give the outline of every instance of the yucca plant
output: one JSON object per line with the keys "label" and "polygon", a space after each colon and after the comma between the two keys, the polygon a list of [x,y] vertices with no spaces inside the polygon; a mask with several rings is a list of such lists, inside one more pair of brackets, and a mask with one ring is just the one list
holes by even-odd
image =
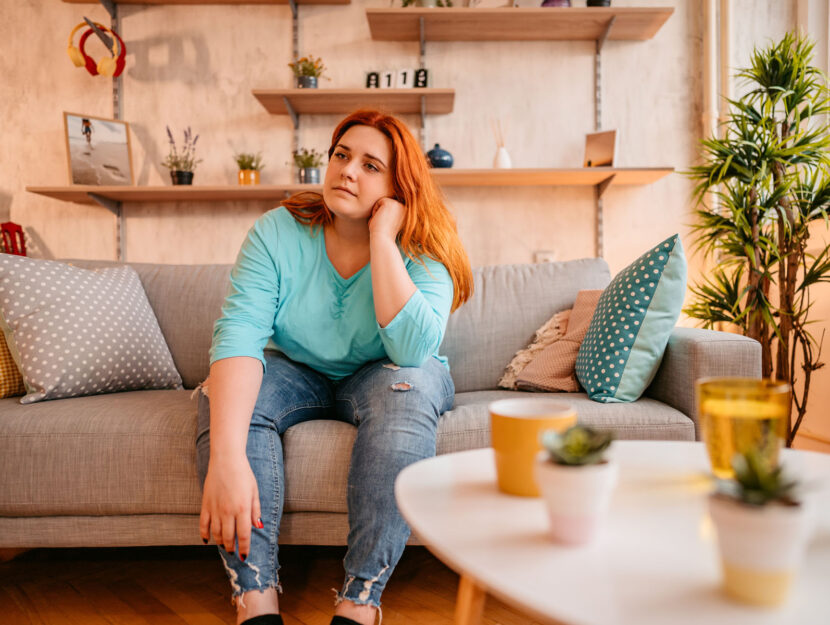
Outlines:
{"label": "yucca plant", "polygon": [[[724,321],[761,343],[763,376],[789,382],[794,387],[787,442],[790,447],[805,415],[812,373],[820,367],[821,340],[809,332],[810,288],[817,283],[830,281],[830,245],[819,246],[819,252],[808,252],[811,225],[822,220],[827,228],[830,185],[828,150],[830,146],[830,129],[822,117],[830,111],[825,75],[811,63],[814,44],[801,35],[787,34],[781,41],[754,51],[751,66],[737,74],[748,85],[747,93],[739,99],[728,101],[731,111],[719,137],[702,140],[703,163],[687,172],[697,183],[694,194],[697,205],[696,246],[717,263],[707,276],[691,287],[693,301],[683,312],[710,328]],[[796,363],[800,356],[803,379],[796,373]]]}

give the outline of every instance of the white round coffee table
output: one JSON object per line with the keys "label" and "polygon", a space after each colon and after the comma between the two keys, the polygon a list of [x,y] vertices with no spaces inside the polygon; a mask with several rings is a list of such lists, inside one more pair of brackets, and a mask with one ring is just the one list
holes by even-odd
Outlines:
{"label": "white round coffee table", "polygon": [[546,513],[541,499],[509,496],[496,490],[492,448],[442,455],[410,465],[397,477],[396,496],[402,515],[430,551],[461,575],[456,610],[456,625],[479,623],[486,592],[542,621],[580,625],[705,625],[830,624],[830,455],[785,450],[783,463],[814,482],[817,526],[787,604],[777,609],[754,608],[733,602],[720,592],[720,573],[714,533],[706,511],[706,495],[711,487],[708,461],[702,443],[655,441],[616,441],[610,454],[620,463],[620,477],[603,531],[594,543],[584,547],[561,547],[548,538]]}

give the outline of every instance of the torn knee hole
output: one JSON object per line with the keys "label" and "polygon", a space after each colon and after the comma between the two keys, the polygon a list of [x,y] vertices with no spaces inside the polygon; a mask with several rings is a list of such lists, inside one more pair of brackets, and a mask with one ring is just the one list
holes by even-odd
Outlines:
{"label": "torn knee hole", "polygon": [[412,389],[412,384],[405,382],[399,382],[391,385],[390,387],[392,391],[400,392],[404,392],[408,391]]}

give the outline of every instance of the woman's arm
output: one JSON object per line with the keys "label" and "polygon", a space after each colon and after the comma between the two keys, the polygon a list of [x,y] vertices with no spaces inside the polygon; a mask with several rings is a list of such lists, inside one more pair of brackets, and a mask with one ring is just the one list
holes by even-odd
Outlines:
{"label": "woman's arm", "polygon": [[246,456],[247,435],[254,407],[262,380],[262,365],[258,359],[244,356],[224,359],[214,362],[210,369],[210,458],[204,486],[200,519],[200,535],[206,542],[212,535],[217,545],[223,545],[227,551],[233,552],[238,537],[240,555],[249,553],[251,525],[258,522],[260,511],[257,483]]}
{"label": "woman's arm", "polygon": [[388,356],[397,364],[403,366],[419,366],[431,355],[435,353],[441,343],[452,303],[453,291],[452,281],[444,266],[436,262],[430,262],[432,270],[413,264],[411,269],[416,273],[411,275],[396,244],[396,238],[403,222],[404,206],[390,197],[378,201],[369,224],[370,232],[370,252],[373,294],[376,317],[380,328],[380,336]]}

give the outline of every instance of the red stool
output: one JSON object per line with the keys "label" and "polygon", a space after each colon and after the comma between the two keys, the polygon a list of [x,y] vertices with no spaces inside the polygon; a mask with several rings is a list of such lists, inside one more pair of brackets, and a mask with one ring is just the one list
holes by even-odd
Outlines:
{"label": "red stool", "polygon": [[11,222],[5,222],[0,225],[0,234],[2,234],[2,245],[4,253],[26,256],[26,249],[23,231],[22,227],[18,224]]}

